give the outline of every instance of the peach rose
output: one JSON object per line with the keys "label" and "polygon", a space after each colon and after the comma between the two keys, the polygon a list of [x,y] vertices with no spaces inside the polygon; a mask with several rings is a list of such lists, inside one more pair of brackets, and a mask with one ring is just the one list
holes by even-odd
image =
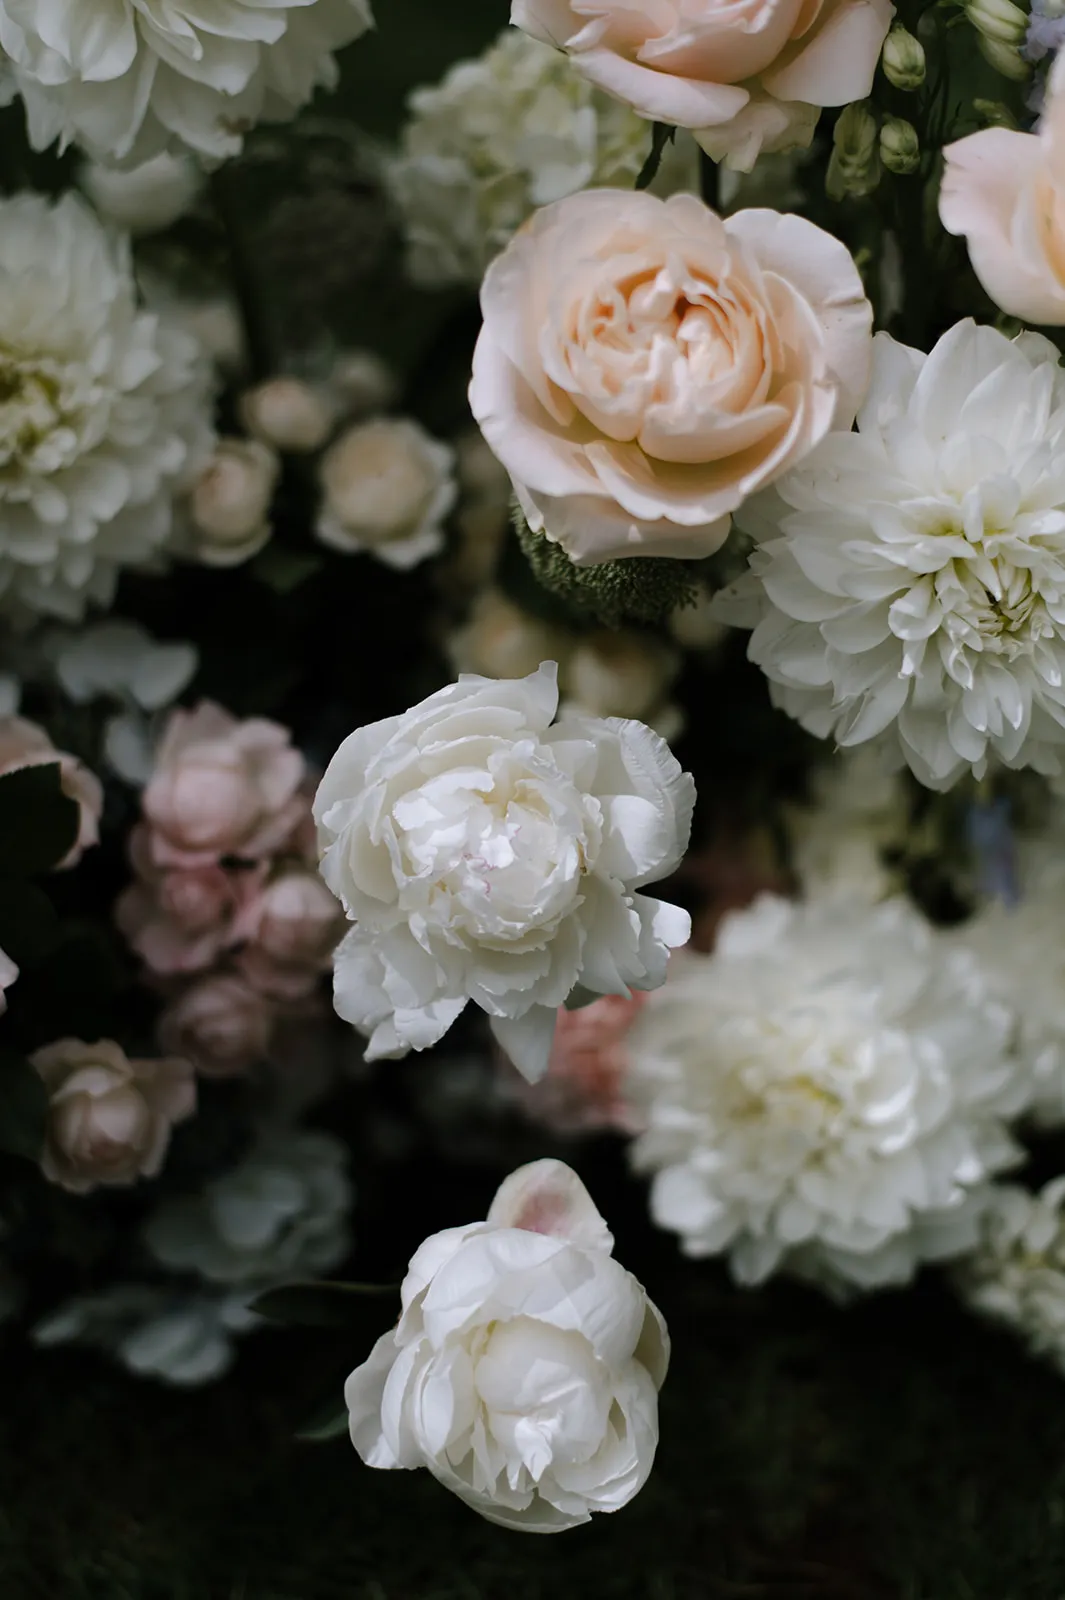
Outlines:
{"label": "peach rose", "polygon": [[965,236],[973,269],[990,298],[1006,313],[1039,325],[1065,325],[1065,54],[1056,58],[1049,80],[1046,104],[1038,135],[998,127],[986,128],[947,146],[939,203],[940,219],[949,233]]}
{"label": "peach rose", "polygon": [[149,829],[140,825],[131,836],[130,854],[139,879],[120,896],[115,909],[115,921],[130,945],[155,974],[168,975],[198,971],[212,964],[220,954],[242,938],[237,920],[261,886],[264,868],[256,867],[228,870],[214,861],[195,867],[160,869],[152,862]]}
{"label": "peach rose", "polygon": [[529,526],[559,543],[579,566],[626,556],[706,557],[727,537],[731,514],[745,499],[798,463],[832,428],[849,428],[869,380],[872,314],[854,261],[841,243],[806,219],[765,209],[748,209],[724,221],[694,196],[593,190],[572,195],[537,212],[489,268],[482,289],[483,326],[474,357],[470,404],[486,440],[509,472]]}
{"label": "peach rose", "polygon": [[843,105],[869,95],[879,55],[895,11],[889,0],[624,0],[512,0],[511,22],[539,40],[565,50],[581,74],[649,119],[690,129],[708,154],[738,170],[749,171],[760,152],[808,145],[822,107]]}
{"label": "peach rose", "polygon": [[91,1045],[75,1039],[64,1039],[38,1050],[31,1059],[50,1094],[50,1115],[41,1165],[47,1179],[74,1193],[84,1193],[99,1185],[129,1185],[139,1177],[155,1177],[161,1169],[173,1126],[193,1114],[196,1104],[196,1088],[191,1066],[185,1059],[129,1060],[119,1045],[107,1039]]}
{"label": "peach rose", "polygon": [[0,717],[0,776],[31,766],[59,763],[62,791],[79,805],[79,834],[70,851],[57,865],[58,869],[72,868],[80,859],[86,849],[99,842],[99,822],[103,807],[103,789],[97,777],[74,756],[57,750],[46,732],[34,723],[17,716]]}
{"label": "peach rose", "polygon": [[640,1120],[623,1099],[621,1087],[627,1067],[626,1040],[631,1024],[646,1001],[647,994],[635,991],[630,997],[608,995],[578,1010],[559,1010],[549,1067],[546,1076],[533,1086],[522,1082],[517,1091],[526,1114],[561,1133],[581,1133],[610,1128],[630,1134],[640,1131]]}
{"label": "peach rose", "polygon": [[193,711],[173,711],[157,753],[155,770],[143,796],[143,811],[151,826],[150,851],[155,865],[189,867],[211,864],[226,855],[255,860],[276,850],[301,821],[306,803],[298,792],[306,771],[303,757],[293,748],[288,731],[274,722],[256,718],[239,721],[217,705],[204,701]]}
{"label": "peach rose", "polygon": [[184,1054],[204,1076],[235,1076],[264,1058],[270,1043],[275,1017],[271,1002],[238,975],[225,972],[208,975],[184,991],[164,1011],[159,1022],[158,1035],[162,1048]]}

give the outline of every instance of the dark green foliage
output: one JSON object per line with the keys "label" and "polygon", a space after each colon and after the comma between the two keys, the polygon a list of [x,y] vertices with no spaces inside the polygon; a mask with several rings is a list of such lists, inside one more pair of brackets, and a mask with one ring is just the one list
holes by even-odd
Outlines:
{"label": "dark green foliage", "polygon": [[692,603],[698,593],[691,575],[691,563],[659,557],[634,557],[589,567],[576,567],[559,545],[530,530],[519,510],[514,510],[514,524],[521,548],[539,584],[580,613],[597,619],[609,627],[617,627],[627,620],[651,624],[664,621],[676,607]]}
{"label": "dark green foliage", "polygon": [[67,855],[77,839],[80,807],[61,790],[59,764],[24,767],[0,777],[0,875],[29,876],[52,869]]}

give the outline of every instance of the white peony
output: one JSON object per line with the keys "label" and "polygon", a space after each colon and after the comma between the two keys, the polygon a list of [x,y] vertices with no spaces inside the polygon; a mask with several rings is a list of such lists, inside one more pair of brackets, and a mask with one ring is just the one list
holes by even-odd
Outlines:
{"label": "white peony", "polygon": [[588,1522],[592,1513],[617,1511],[637,1494],[651,1471],[658,1438],[657,1393],[666,1375],[670,1346],[664,1321],[636,1279],[611,1258],[613,1239],[578,1176],[560,1162],[545,1159],[512,1173],[496,1194],[485,1221],[448,1229],[425,1240],[413,1257],[402,1287],[402,1315],[344,1386],[352,1440],[364,1462],[377,1468],[426,1468],[486,1519],[517,1531],[552,1533]]}
{"label": "white peony", "polygon": [[79,619],[89,603],[109,604],[120,568],[156,561],[171,535],[173,497],[191,482],[212,448],[212,378],[198,343],[165,318],[138,309],[127,243],[113,241],[83,201],[69,194],[54,205],[36,194],[0,201],[0,609]]}
{"label": "white peony", "polygon": [[829,900],[802,907],[768,896],[723,922],[713,957],[675,957],[666,986],[648,1000],[629,1033],[627,1097],[646,1111],[647,1129],[633,1146],[637,1167],[655,1174],[650,1204],[657,1223],[679,1233],[685,1252],[698,1257],[727,1251],[737,1280],[754,1284],[782,1267],[838,1290],[905,1282],[920,1260],[957,1253],[972,1245],[980,1186],[1019,1157],[1003,1120],[1022,1108],[1027,1077],[1009,1053],[1010,1014],[987,996],[984,978],[973,958],[951,947],[907,903]]}
{"label": "white peony", "polygon": [[891,847],[900,848],[906,839],[909,811],[904,776],[894,765],[880,742],[839,752],[814,771],[809,804],[785,808],[792,866],[807,900],[824,895],[863,896],[872,901],[882,898],[899,887],[898,876],[887,861]]}
{"label": "white peony", "polygon": [[332,52],[354,40],[372,24],[369,0],[174,0],[165,6],[153,0],[78,0],[77,4],[0,0],[0,48],[9,55],[16,86],[25,102],[30,141],[37,150],[76,142],[102,162],[139,162],[173,146],[185,146],[216,161],[239,153],[244,133],[261,120],[286,120],[320,88],[335,85],[337,74]]}
{"label": "white peony", "polygon": [[720,604],[722,618],[754,628],[748,653],[768,676],[774,701],[812,732],[850,747],[888,731],[922,784],[944,789],[969,770],[981,777],[993,762],[1057,773],[1065,734],[1065,380],[1054,345],[1030,332],[1015,339],[965,320],[943,336],[929,356],[876,335],[873,382],[853,433],[830,434],[812,455],[740,514],[740,522],[762,539],[746,576]]}
{"label": "white peony", "polygon": [[1049,1358],[1059,1369],[1065,1372],[1065,1177],[1058,1177],[1036,1194],[1010,1184],[993,1189],[981,1219],[981,1236],[976,1250],[959,1265],[954,1278],[965,1302],[975,1311],[1014,1328],[1034,1354]]}
{"label": "white peony", "polygon": [[347,1151],[342,1143],[324,1132],[301,1130],[265,1138],[239,1165],[207,1183],[199,1194],[170,1199],[148,1218],[143,1237],[153,1257],[170,1270],[195,1273],[210,1281],[255,1290],[287,1278],[312,1277],[336,1268],[350,1247],[348,1219],[353,1193],[346,1173]]}
{"label": "white peony", "polygon": [[[410,114],[399,152],[385,163],[386,184],[402,223],[407,242],[409,275],[418,284],[479,283],[487,266],[535,208],[592,185],[631,188],[651,148],[648,124],[614,97],[588,83],[561,52],[508,28],[480,58],[453,65],[440,84],[415,90],[408,100]],[[665,154],[655,192],[698,187],[698,150],[683,132]]]}
{"label": "white peony", "polygon": [[260,1324],[258,1316],[247,1308],[240,1296],[191,1296],[151,1285],[119,1284],[99,1293],[79,1296],[66,1302],[36,1325],[32,1334],[35,1344],[48,1347],[69,1343],[87,1344],[105,1351],[135,1375],[153,1377],[180,1387],[191,1387],[219,1378],[229,1367],[233,1358],[232,1334],[248,1331]]}
{"label": "white peony", "polygon": [[434,1045],[471,1000],[489,1014],[498,1043],[527,1077],[539,1077],[547,1068],[558,1006],[661,984],[669,949],[685,942],[691,929],[687,913],[636,891],[675,869],[688,843],[695,788],[661,739],[639,722],[568,714],[552,727],[558,704],[555,663],[547,662],[523,680],[495,680],[469,675],[401,714],[353,732],[332,758],[314,801],[322,874],[354,924],[335,956],[335,1003],[338,1013],[370,1036],[367,1059],[396,1057]]}

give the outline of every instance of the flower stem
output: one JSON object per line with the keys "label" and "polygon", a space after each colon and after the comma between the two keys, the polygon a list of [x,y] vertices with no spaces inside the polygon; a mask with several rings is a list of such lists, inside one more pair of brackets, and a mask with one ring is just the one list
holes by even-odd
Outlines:
{"label": "flower stem", "polygon": [[249,243],[243,227],[239,194],[232,165],[225,165],[213,174],[210,185],[213,205],[225,239],[230,279],[242,322],[250,375],[255,382],[267,378],[274,369],[269,319]]}
{"label": "flower stem", "polygon": [[652,143],[650,152],[634,183],[634,189],[641,190],[648,188],[653,181],[659,169],[666,145],[674,140],[676,129],[671,125],[656,121],[652,126]]}
{"label": "flower stem", "polygon": [[718,210],[719,194],[719,178],[718,165],[708,156],[706,152],[700,149],[699,165],[700,175],[700,194],[705,203],[714,210]]}

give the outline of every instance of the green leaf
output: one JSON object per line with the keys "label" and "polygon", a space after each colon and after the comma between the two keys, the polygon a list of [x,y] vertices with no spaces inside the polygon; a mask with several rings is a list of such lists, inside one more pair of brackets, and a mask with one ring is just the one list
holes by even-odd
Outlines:
{"label": "green leaf", "polygon": [[349,1430],[349,1414],[342,1398],[330,1397],[308,1420],[295,1436],[298,1440],[308,1442],[325,1442],[347,1434]]}
{"label": "green leaf", "polygon": [[35,965],[48,957],[59,937],[59,922],[49,898],[38,885],[17,879],[0,879],[0,948],[21,968]]}
{"label": "green leaf", "polygon": [[288,549],[281,546],[269,545],[253,563],[251,569],[254,576],[277,594],[283,596],[291,592],[321,569],[323,562],[321,557],[313,552]]}
{"label": "green leaf", "polygon": [[43,1080],[28,1060],[12,1052],[4,1051],[0,1053],[0,1150],[37,1161],[43,1146],[48,1116],[49,1096]]}
{"label": "green leaf", "polygon": [[0,873],[26,877],[52,869],[68,854],[77,839],[80,819],[80,806],[62,792],[60,767],[57,762],[19,769],[0,777]]}
{"label": "green leaf", "polygon": [[264,1318],[283,1324],[328,1327],[345,1327],[360,1319],[368,1301],[398,1295],[398,1285],[376,1285],[335,1281],[302,1281],[289,1284],[260,1294],[251,1304],[251,1309]]}

